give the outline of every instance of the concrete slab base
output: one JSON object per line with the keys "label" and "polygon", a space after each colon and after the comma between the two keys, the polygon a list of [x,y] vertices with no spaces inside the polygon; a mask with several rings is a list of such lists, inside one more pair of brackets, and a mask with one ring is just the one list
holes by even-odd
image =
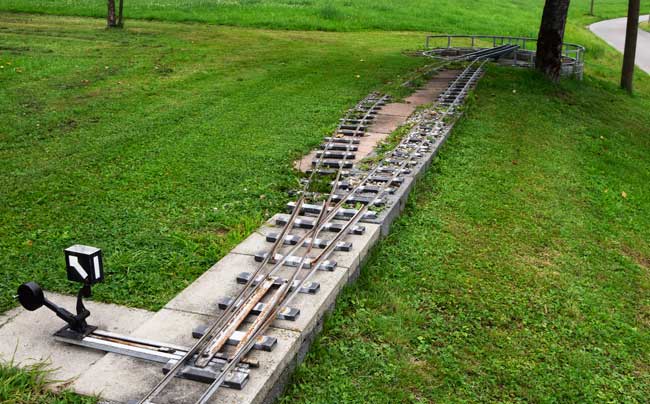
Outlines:
{"label": "concrete slab base", "polygon": [[355,162],[359,161],[371,155],[379,144],[388,138],[389,133],[374,132],[368,132],[361,140],[356,155]]}
{"label": "concrete slab base", "polygon": [[[61,343],[54,340],[52,334],[64,326],[64,322],[56,317],[50,310],[43,308],[30,312],[18,307],[4,314],[0,319],[0,360],[11,361],[18,365],[27,365],[39,362],[50,362],[53,370],[52,379],[62,382],[68,382],[82,375],[105,355],[102,353]],[[88,300],[85,305],[92,314],[89,323],[111,332],[126,334],[133,332],[138,326],[153,317],[154,313],[143,310],[129,308],[122,306],[95,302]],[[52,301],[73,311],[76,303],[76,297],[68,296],[54,293],[46,293],[47,297]]]}
{"label": "concrete slab base", "polygon": [[[99,360],[71,385],[74,390],[82,394],[100,396],[107,401],[124,403],[144,396],[163,377],[162,365],[111,353],[105,355]],[[277,344],[272,352],[253,351],[250,355],[251,359],[259,361],[261,367],[251,370],[252,375],[243,390],[237,390],[222,388],[211,402],[218,403],[261,403],[288,363],[298,353],[300,337],[297,332],[272,327],[267,331],[267,335],[277,338]],[[132,335],[138,337],[159,340],[183,346],[189,346],[194,342],[190,331],[195,327],[215,320],[217,317],[167,309],[163,309],[137,329]],[[157,404],[172,403],[194,402],[207,385],[187,380],[178,379],[173,381],[166,393],[156,399]]]}
{"label": "concrete slab base", "polygon": [[296,170],[300,171],[305,172],[312,167],[312,162],[316,157],[317,152],[316,150],[312,150],[312,151],[299,160],[296,160],[293,165]]}
{"label": "concrete slab base", "polygon": [[[418,107],[427,104],[433,103],[442,92],[447,88],[449,81],[460,72],[452,69],[440,72],[423,86],[401,102],[389,103],[383,106],[370,125],[368,125],[365,136],[359,138],[360,141],[354,162],[357,162],[371,155],[377,146],[399,127],[402,126]],[[301,159],[294,162],[294,168],[300,171],[305,172],[312,167],[312,162],[316,157],[317,150],[313,150]]]}
{"label": "concrete slab base", "polygon": [[[363,235],[350,235],[347,240],[353,244],[350,252],[334,252],[329,258],[337,263],[333,271],[316,271],[308,281],[319,282],[320,288],[316,294],[298,294],[288,305],[301,311],[294,321],[276,319],[265,335],[277,338],[277,344],[271,352],[253,351],[251,357],[259,360],[260,367],[251,369],[248,383],[241,391],[222,388],[213,403],[271,403],[282,391],[294,368],[304,357],[311,343],[320,331],[325,314],[333,309],[337,296],[346,284],[354,281],[359,275],[361,266],[380,237],[388,233],[391,225],[404,208],[415,181],[428,166],[444,139],[440,139],[425,158],[415,167],[394,195],[390,196],[387,206],[373,223],[361,223],[367,229]],[[70,387],[81,394],[98,395],[111,402],[124,402],[142,397],[162,378],[162,365],[115,354],[105,354],[55,342],[50,336],[64,324],[45,309],[31,313],[18,308],[0,316],[0,355],[9,360],[14,354],[17,362],[48,359],[60,370],[54,375],[61,379],[74,379]],[[88,302],[93,315],[91,322],[108,331],[189,347],[196,341],[192,337],[192,329],[213,322],[222,312],[218,305],[222,298],[236,296],[244,285],[237,283],[237,276],[243,272],[254,273],[259,264],[255,260],[255,254],[268,250],[271,245],[265,237],[282,229],[274,224],[281,214],[271,219],[156,313]],[[402,103],[388,104],[377,117],[359,146],[359,155],[372,155],[375,147],[407,119],[418,106],[432,102],[457,72],[442,72],[443,77],[437,77]],[[181,379],[173,381],[171,388],[155,402],[161,403],[193,402],[207,386]],[[75,299],[70,297],[53,295],[53,299],[72,308]],[[283,267],[276,273],[287,280],[296,268]],[[315,154],[308,156],[297,165],[298,169],[308,168]],[[306,230],[292,229],[290,234],[301,236]],[[286,245],[278,253],[286,255],[291,247]],[[300,247],[291,255],[300,255],[306,248]],[[313,249],[310,256],[315,257],[321,250]],[[297,279],[303,279],[307,271],[303,269]]]}
{"label": "concrete slab base", "polygon": [[[59,369],[53,375],[58,380],[71,380],[70,387],[79,393],[87,395],[98,395],[111,402],[124,402],[143,396],[162,376],[162,365],[111,353],[107,354],[54,341],[50,336],[64,324],[46,309],[30,312],[18,307],[0,316],[0,351],[5,361],[14,358],[16,363],[49,360]],[[237,283],[236,278],[242,272],[254,272],[258,264],[254,260],[255,253],[268,249],[270,245],[265,236],[281,229],[275,225],[277,216],[253,234],[156,313],[110,305],[89,302],[88,306],[92,313],[92,323],[107,331],[189,347],[195,342],[190,333],[195,327],[213,322],[222,311],[218,306],[219,298],[235,296],[243,286]],[[276,320],[267,335],[279,339],[272,352],[254,352],[250,357],[259,359],[261,367],[251,370],[249,381],[242,391],[223,389],[214,402],[260,403],[268,397],[270,389],[277,388],[276,379],[286,372],[290,363],[298,364],[297,354],[306,341],[311,341],[320,328],[326,312],[333,308],[337,296],[352,274],[357,274],[361,264],[379,237],[379,225],[367,224],[364,235],[349,235],[352,246],[351,252],[335,252],[331,258],[339,263],[334,271],[316,271],[311,280],[320,284],[317,294],[298,294],[290,305],[302,311],[296,321]],[[195,381],[176,380],[159,402],[189,402],[200,389]],[[52,300],[71,308],[76,300],[69,296],[49,294]],[[277,275],[288,278],[295,269],[283,267]],[[295,229],[291,234],[302,235],[306,230]]]}

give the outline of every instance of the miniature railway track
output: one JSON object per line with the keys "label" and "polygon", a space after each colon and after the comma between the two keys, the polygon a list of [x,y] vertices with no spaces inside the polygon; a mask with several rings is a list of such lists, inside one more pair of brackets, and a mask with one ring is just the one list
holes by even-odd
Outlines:
{"label": "miniature railway track", "polygon": [[[20,285],[17,297],[25,309],[32,311],[45,306],[68,324],[54,334],[55,339],[74,345],[164,364],[164,377],[138,402],[142,404],[166,401],[208,403],[222,387],[242,389],[249,379],[250,368],[259,367],[258,360],[249,355],[252,349],[271,351],[277,343],[277,338],[265,334],[275,320],[294,321],[300,314],[300,308],[290,306],[298,293],[317,294],[321,285],[311,280],[318,271],[336,271],[336,257],[352,251],[356,236],[365,234],[364,221],[380,224],[372,229],[383,234],[398,212],[413,177],[424,170],[461,115],[464,101],[483,73],[486,62],[517,51],[518,45],[505,45],[488,49],[482,49],[451,58],[421,73],[421,77],[459,62],[463,62],[464,69],[451,68],[437,78],[450,83],[432,105],[408,117],[408,131],[391,151],[358,161],[369,152],[367,139],[361,140],[389,100],[388,94],[372,93],[347,112],[332,135],[326,138],[312,159],[296,201],[288,203],[289,214],[276,216],[277,232],[266,234],[267,247],[253,255],[257,264],[252,272],[240,272],[235,281],[242,286],[233,296],[224,296],[215,302],[223,312],[207,326],[195,329],[192,334],[197,340],[190,348],[102,330],[85,322],[91,313],[83,305],[83,297],[90,297],[91,286],[104,279],[101,249],[76,244],[65,250],[68,279],[82,283],[77,298],[76,315],[48,300],[39,285],[32,281]],[[182,378],[203,382],[201,390],[191,389],[192,398],[169,385]],[[355,255],[355,271],[359,269],[359,256]],[[401,86],[412,86],[413,78]],[[373,242],[365,238],[364,248]],[[365,254],[360,248],[351,253]],[[256,235],[250,245],[257,245]]]}
{"label": "miniature railway track", "polygon": [[[445,138],[460,115],[459,107],[482,74],[487,58],[494,57],[495,52],[480,52],[452,82],[430,109],[420,113],[420,119],[400,141],[396,147],[370,168],[363,169],[352,164],[358,142],[377,113],[388,100],[389,96],[373,93],[361,101],[342,118],[335,132],[320,147],[297,200],[288,204],[290,215],[276,222],[281,226],[280,232],[266,236],[271,247],[255,256],[259,264],[253,273],[241,273],[237,281],[244,284],[237,295],[223,300],[221,306],[225,310],[218,319],[199,333],[199,340],[190,348],[176,353],[165,375],[139,403],[153,403],[177,376],[182,376],[186,367],[199,368],[211,368],[216,375],[196,403],[207,403],[221,387],[228,385],[233,376],[252,362],[247,357],[250,350],[273,346],[263,334],[275,319],[294,319],[300,311],[288,306],[298,293],[315,293],[319,286],[309,280],[317,270],[334,270],[337,264],[330,259],[333,252],[349,250],[356,234],[362,234],[365,228],[358,223],[378,217],[373,207],[382,206],[387,196],[401,186],[404,175],[420,162],[425,154],[430,153],[433,145]],[[319,181],[330,185],[329,192],[314,192],[311,188]],[[291,268],[288,276],[282,277],[281,270],[287,267]]]}
{"label": "miniature railway track", "polygon": [[[453,56],[448,57],[445,59],[449,62],[454,61],[460,61],[475,60],[479,59],[488,58],[498,57],[502,55],[516,51],[520,47],[517,45],[511,44],[507,44],[492,48],[480,49],[464,54]],[[426,51],[422,54],[426,56],[433,57],[434,55],[434,51]]]}

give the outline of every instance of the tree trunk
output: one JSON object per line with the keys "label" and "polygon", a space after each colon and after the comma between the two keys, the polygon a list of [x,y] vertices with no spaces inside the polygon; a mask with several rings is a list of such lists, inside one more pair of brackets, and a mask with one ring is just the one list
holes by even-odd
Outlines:
{"label": "tree trunk", "polygon": [[537,69],[553,81],[557,82],[560,77],[562,62],[562,46],[566,22],[570,0],[546,0],[538,37],[536,59],[535,64]]}
{"label": "tree trunk", "polygon": [[626,34],[621,81],[621,87],[631,94],[633,90],[633,78],[635,63],[635,58],[639,25],[640,0],[629,0]]}
{"label": "tree trunk", "polygon": [[121,28],[124,26],[123,21],[123,0],[119,0],[118,17],[117,25]]}
{"label": "tree trunk", "polygon": [[117,25],[116,21],[115,4],[115,0],[108,0],[107,21],[107,27],[110,28],[114,27]]}
{"label": "tree trunk", "polygon": [[594,0],[591,0],[590,9],[590,14],[588,15],[593,16],[594,14]]}

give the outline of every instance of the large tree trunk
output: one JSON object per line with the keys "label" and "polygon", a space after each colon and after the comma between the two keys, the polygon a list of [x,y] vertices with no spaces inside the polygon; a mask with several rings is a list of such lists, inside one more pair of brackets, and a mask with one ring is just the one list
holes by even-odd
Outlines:
{"label": "large tree trunk", "polygon": [[557,82],[560,77],[561,69],[562,45],[570,0],[546,0],[538,37],[536,59],[535,63],[536,69],[540,71],[553,81]]}
{"label": "large tree trunk", "polygon": [[640,0],[629,0],[629,2],[626,35],[621,82],[621,87],[631,94],[633,90],[633,78],[635,63],[635,58],[639,25]]}
{"label": "large tree trunk", "polygon": [[111,28],[117,26],[116,18],[115,5],[115,0],[108,0],[107,7],[108,5],[107,16],[107,27]]}
{"label": "large tree trunk", "polygon": [[123,0],[119,0],[118,17],[117,25],[121,28],[123,27]]}

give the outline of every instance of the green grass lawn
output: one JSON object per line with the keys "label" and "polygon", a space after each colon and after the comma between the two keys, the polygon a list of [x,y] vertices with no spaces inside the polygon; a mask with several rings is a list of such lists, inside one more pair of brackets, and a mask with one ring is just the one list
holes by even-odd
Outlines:
{"label": "green grass lawn", "polygon": [[[294,402],[644,402],[650,394],[650,246],[649,241],[650,77],[638,73],[634,98],[617,89],[621,56],[583,28],[592,20],[625,15],[626,0],[597,1],[596,18],[585,16],[588,0],[573,1],[566,39],[588,46],[586,81],[549,85],[531,72],[494,69],[479,84],[468,111],[432,169],[416,189],[405,214],[375,252],[357,284],[347,290],[282,401]],[[198,276],[287,201],[286,191],[297,185],[290,161],[316,145],[334,126],[343,111],[367,94],[424,63],[400,52],[423,44],[422,32],[304,32],[128,20],[126,31],[105,31],[101,19],[1,13],[0,28],[0,311],[12,307],[12,293],[23,280],[34,279],[50,290],[73,291],[63,275],[62,248],[77,242],[104,248],[109,277],[96,291],[96,299],[156,309]],[[535,35],[542,1],[333,1],[151,2],[127,1],[127,16],[287,29],[370,30],[411,30]],[[20,372],[0,367],[0,401],[28,402],[31,393],[42,402],[68,402],[82,399],[73,395],[53,396],[43,392],[38,372]],[[0,10],[102,16],[105,4],[99,1],[0,0]]]}
{"label": "green grass lawn", "polygon": [[346,289],[303,365],[299,367],[282,401],[307,403],[482,402],[596,403],[609,402],[644,403],[650,395],[650,155],[650,76],[638,72],[635,97],[627,97],[617,88],[621,57],[582,28],[584,19],[572,20],[568,28],[569,38],[588,47],[585,82],[564,81],[559,87],[548,84],[532,72],[493,68],[479,84],[468,110],[428,174],[417,186],[406,211],[389,236],[380,243],[356,284]]}
{"label": "green grass lawn", "polygon": [[[407,208],[389,236],[380,243],[356,284],[346,289],[282,401],[286,403],[507,402],[563,403],[646,402],[650,392],[650,159],[650,96],[628,98],[611,82],[588,77],[584,83],[566,82],[559,86],[550,85],[531,72],[493,69],[480,83],[470,107],[427,175],[416,187]],[[650,80],[642,80],[647,95]]]}
{"label": "green grass lawn", "polygon": [[[105,250],[109,278],[96,294],[96,298],[155,310],[209,267],[269,215],[280,210],[296,180],[290,168],[291,160],[315,145],[333,126],[342,111],[370,91],[425,62],[400,53],[422,45],[423,34],[383,32],[336,33],[254,30],[206,25],[130,21],[125,31],[104,31],[102,19],[39,16],[7,13],[0,15],[0,114],[0,159],[2,163],[0,203],[0,310],[13,306],[12,294],[19,282],[34,278],[51,290],[73,291],[62,275],[62,249],[75,242],[96,245]],[[567,32],[568,40],[588,45],[587,63],[592,77],[610,79],[620,58],[584,29],[585,16],[571,18]],[[512,3],[514,35],[530,25],[520,3]],[[623,1],[611,1],[600,6],[612,14],[623,13]],[[493,13],[494,3],[485,0],[471,10]],[[451,7],[437,9],[440,21],[454,17]],[[78,7],[84,2],[46,3]],[[573,3],[573,16],[578,14],[579,3]]]}
{"label": "green grass lawn", "polygon": [[50,368],[45,364],[37,364],[19,369],[12,363],[4,363],[0,362],[0,402],[8,404],[33,404],[37,403],[64,404],[91,404],[97,402],[96,397],[86,397],[75,394],[65,389],[54,393],[50,388]]}
{"label": "green grass lawn", "polygon": [[132,21],[126,31],[105,32],[100,19],[2,14],[0,34],[0,162],[0,207],[0,311],[13,305],[12,296],[20,283],[33,278],[50,290],[71,291],[73,286],[65,280],[62,249],[77,242],[104,248],[108,278],[95,292],[98,299],[156,310],[218,260],[267,217],[281,210],[288,197],[286,191],[297,187],[297,178],[291,168],[291,161],[316,145],[335,125],[340,114],[372,90],[426,62],[400,53],[423,43],[421,35],[393,33],[334,33],[267,31],[192,24],[186,25]]}
{"label": "green grass lawn", "polygon": [[[283,29],[352,31],[365,30],[414,30],[455,33],[498,34],[536,36],[543,1],[523,0],[499,1],[476,0],[223,0],[126,0],[125,5],[126,18],[153,19],[176,21],[193,21],[252,27]],[[0,0],[0,10],[21,12],[104,17],[106,13],[106,0]],[[627,0],[601,0],[596,2],[595,17],[591,17],[590,21],[623,16]],[[572,0],[571,5],[571,16],[578,19],[587,15],[591,0]],[[643,12],[650,11],[650,5],[643,3]]]}

